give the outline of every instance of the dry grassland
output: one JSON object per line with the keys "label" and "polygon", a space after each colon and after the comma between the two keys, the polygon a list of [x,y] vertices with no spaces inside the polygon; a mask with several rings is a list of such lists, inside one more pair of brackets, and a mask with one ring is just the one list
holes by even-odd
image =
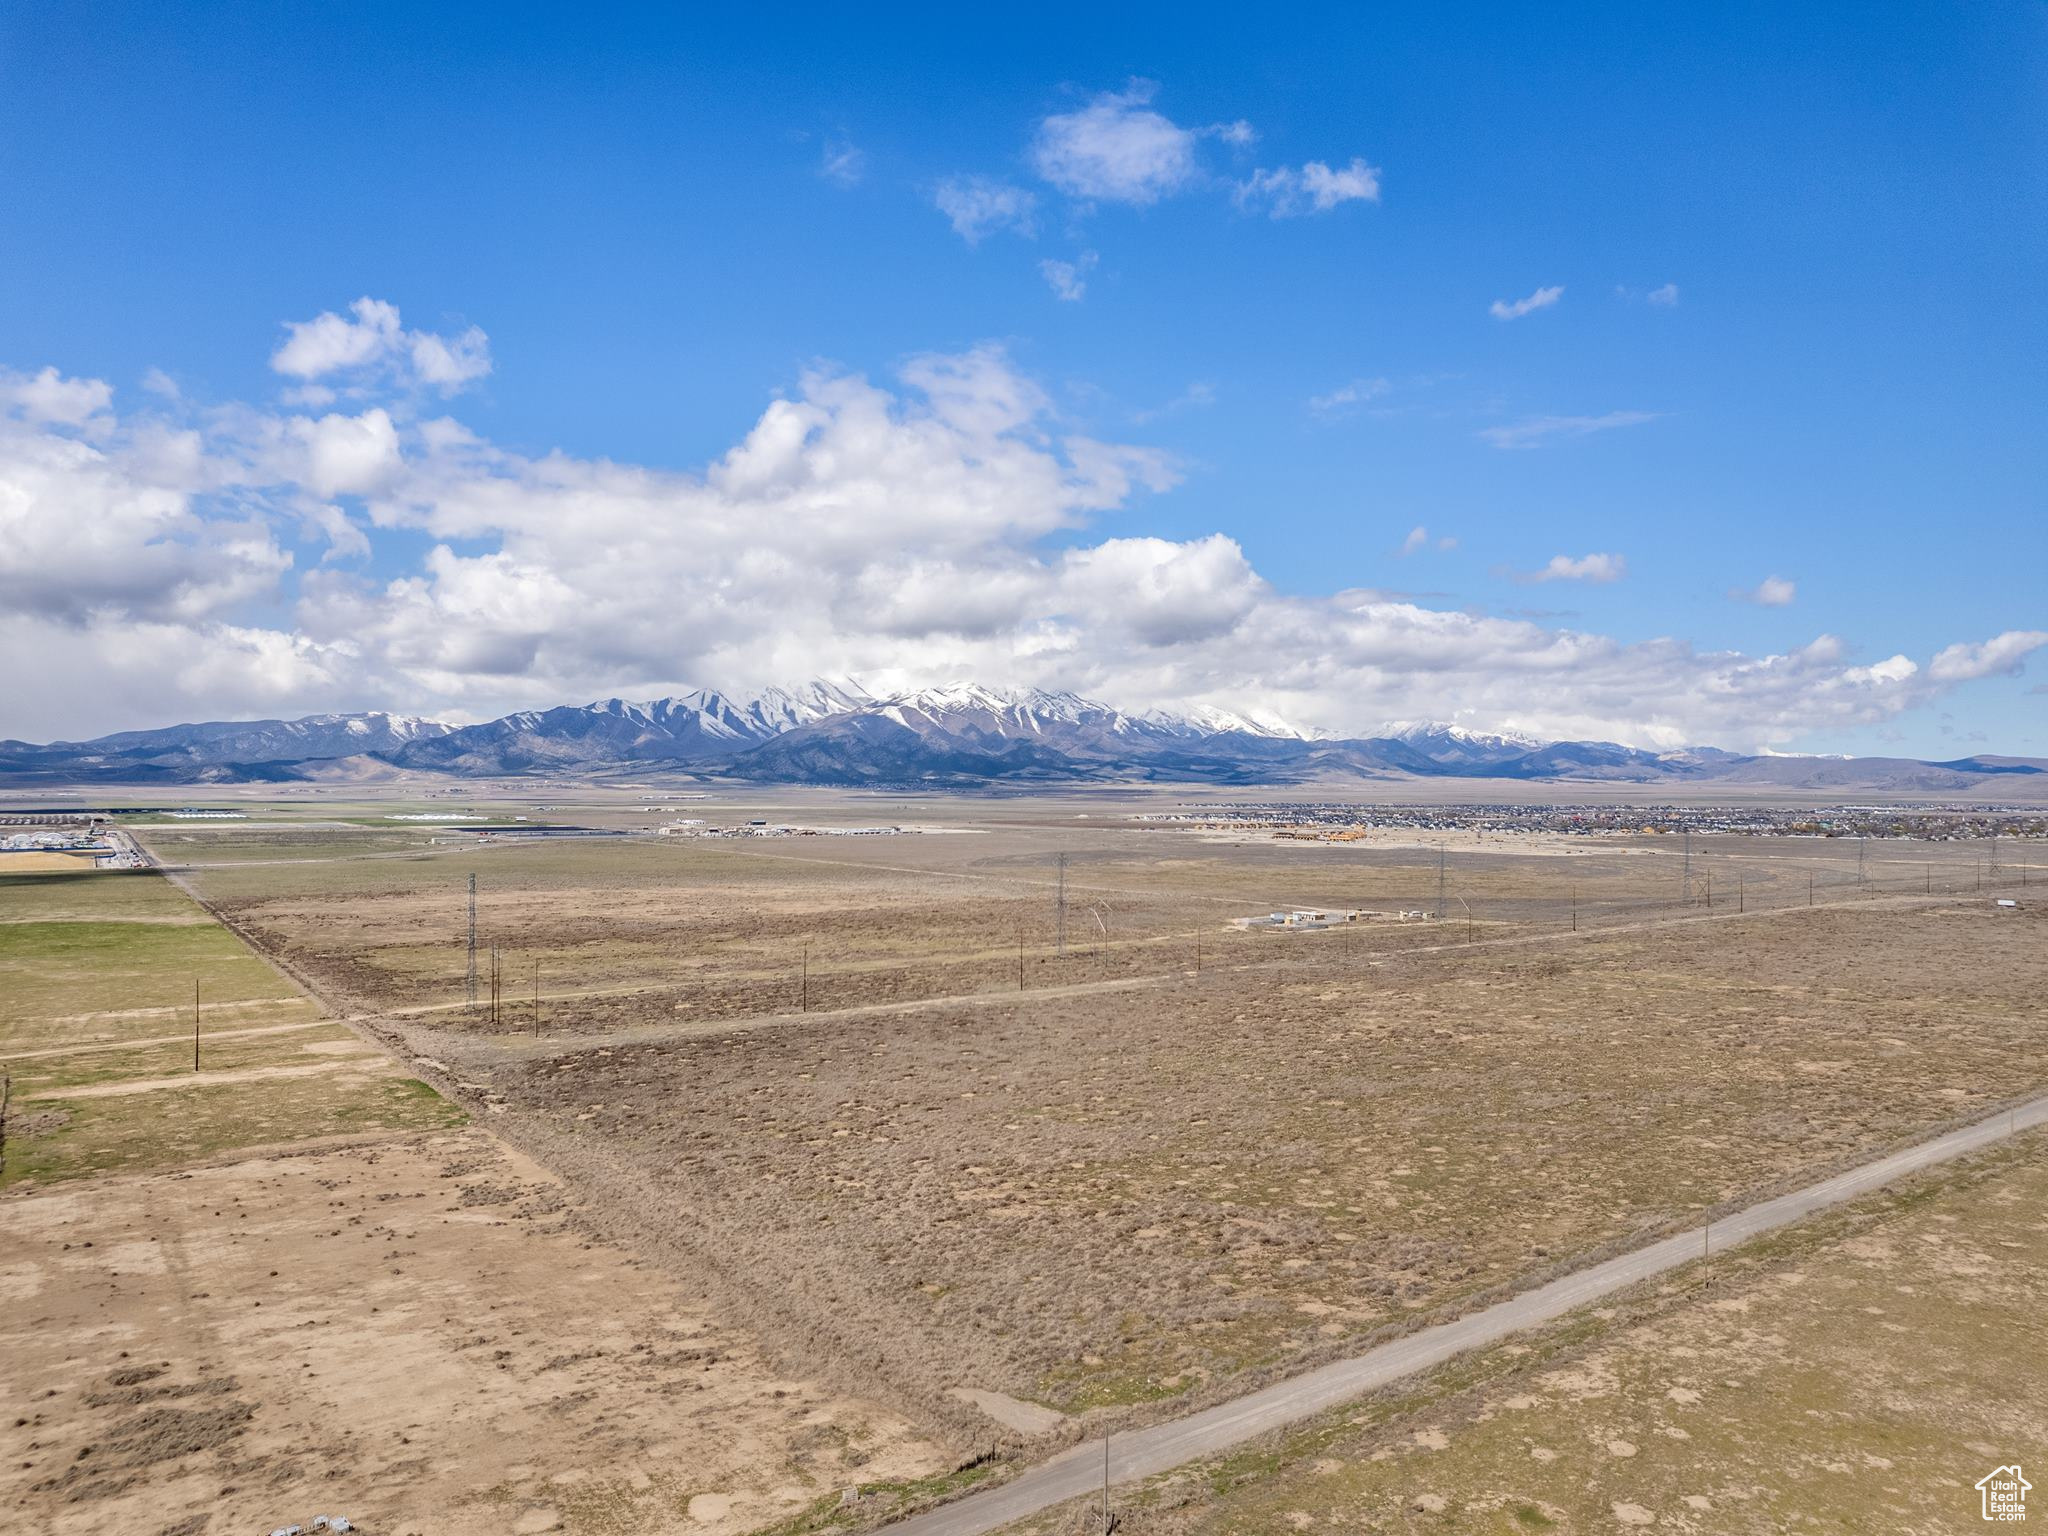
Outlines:
{"label": "dry grassland", "polygon": [[[1678,916],[1682,861],[1673,838],[1589,839],[1578,849],[1521,856],[1446,840],[1445,924],[1375,922],[1315,936],[1238,933],[1229,920],[1300,904],[1392,912],[1437,906],[1437,854],[1429,848],[1220,842],[1193,834],[1108,824],[1081,832],[1042,808],[1035,822],[1013,808],[1013,821],[954,835],[707,842],[655,839],[438,848],[402,858],[378,850],[319,859],[257,859],[290,832],[208,830],[216,862],[193,871],[199,889],[267,950],[291,961],[343,1007],[366,1013],[435,1014],[452,1027],[478,1027],[464,1011],[467,875],[479,875],[479,943],[502,950],[510,1010],[500,1029],[530,1028],[536,972],[547,1031],[592,1033],[845,1008],[1147,977],[1204,966],[1375,957],[1452,941],[1532,936]],[[1940,845],[1892,845],[1871,861],[1872,885],[1857,886],[1855,848],[1838,842],[1696,838],[1694,901],[1715,881],[1715,911],[1789,909],[1863,890],[1973,889],[1975,856]],[[1055,856],[1068,854],[1065,954],[1058,943]],[[370,849],[384,834],[318,831],[324,848],[358,834]]]}
{"label": "dry grassland", "polygon": [[1998,919],[1976,909],[1836,911],[1594,939],[1562,949],[1422,957],[1315,978],[1225,972],[1126,994],[855,1017],[522,1057],[483,1048],[461,1058],[522,1134],[648,1241],[757,1295],[795,1349],[850,1362],[932,1408],[947,1386],[990,1388],[1071,1411],[1188,1396],[1354,1346],[1378,1329],[1977,1111],[2042,1078],[2040,919]]}
{"label": "dry grassland", "polygon": [[[497,1123],[571,1176],[606,1229],[721,1287],[790,1358],[827,1361],[934,1424],[963,1424],[948,1387],[991,1389],[1074,1413],[1212,1398],[1707,1208],[1867,1153],[2040,1082],[2044,1064],[2029,1006],[2046,980],[2036,911],[1995,914],[1984,899],[1805,905],[1852,889],[1854,848],[1816,842],[1697,838],[1697,871],[1739,891],[1748,916],[1674,926],[1672,849],[1628,846],[1519,858],[1490,846],[1446,858],[1456,920],[1296,935],[1235,933],[1227,918],[1295,903],[1410,907],[1434,900],[1435,857],[1412,848],[1230,845],[1168,833],[1023,825],[974,836],[724,844],[621,842],[205,872],[200,887],[258,939],[352,1004],[387,1020],[505,1116]],[[515,955],[501,1033],[459,1008],[463,882],[480,872],[482,935]],[[1894,844],[1874,873],[1900,887],[1962,880],[1954,849]],[[1053,853],[1069,847],[1069,956],[1051,955]],[[521,959],[546,957],[544,1037],[531,1041]],[[795,1018],[805,944],[814,1012],[934,998],[923,1008]],[[1105,903],[1106,948],[1088,911]]]}
{"label": "dry grassland", "polygon": [[[1645,1530],[1766,1536],[1808,1529],[1920,1535],[1982,1528],[1975,1480],[2037,1448],[2048,1434],[2042,1317],[2048,1305],[2048,1150],[2039,1134],[1751,1245],[1717,1263],[1708,1286],[1697,1269],[1533,1337],[1448,1366],[1433,1380],[1332,1415],[1279,1439],[1117,1497],[1122,1530],[1134,1536],[1294,1536],[1300,1532],[1511,1533]],[[1092,1511],[1066,1507],[1025,1527],[1039,1533],[1093,1531]]]}

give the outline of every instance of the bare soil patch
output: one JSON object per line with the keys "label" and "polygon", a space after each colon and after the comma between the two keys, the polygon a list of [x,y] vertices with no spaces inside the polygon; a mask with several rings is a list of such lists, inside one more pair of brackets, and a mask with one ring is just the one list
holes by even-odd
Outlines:
{"label": "bare soil patch", "polygon": [[69,1536],[120,1530],[237,1534],[344,1512],[370,1532],[498,1533],[545,1509],[574,1532],[739,1531],[769,1523],[840,1486],[928,1473],[937,1457],[898,1417],[766,1367],[752,1338],[713,1319],[700,1294],[578,1233],[560,1187],[479,1130],[349,1149],[228,1162],[170,1176],[108,1179],[0,1201],[9,1243],[0,1260],[0,1354],[9,1362],[10,1412],[0,1427],[0,1526]]}

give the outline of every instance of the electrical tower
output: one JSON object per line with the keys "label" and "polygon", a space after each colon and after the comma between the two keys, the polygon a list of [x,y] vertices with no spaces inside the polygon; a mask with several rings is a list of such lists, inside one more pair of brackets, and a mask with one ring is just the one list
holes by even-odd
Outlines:
{"label": "electrical tower", "polygon": [[1066,933],[1066,878],[1067,854],[1061,851],[1057,856],[1057,892],[1056,903],[1057,925],[1057,955],[1064,958]]}
{"label": "electrical tower", "polygon": [[1707,905],[1711,906],[1711,874],[1694,875],[1690,844],[1691,835],[1689,828],[1683,832],[1684,846],[1681,879],[1680,905],[1694,905],[1704,897]]}
{"label": "electrical tower", "polygon": [[468,877],[468,922],[467,947],[466,999],[469,1006],[473,1008],[478,1000],[477,939],[476,904],[477,878],[473,871]]}

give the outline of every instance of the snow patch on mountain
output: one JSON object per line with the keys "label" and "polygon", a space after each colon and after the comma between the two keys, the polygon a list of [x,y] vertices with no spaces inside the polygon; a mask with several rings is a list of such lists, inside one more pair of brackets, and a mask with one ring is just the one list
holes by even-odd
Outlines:
{"label": "snow patch on mountain", "polygon": [[1390,721],[1374,733],[1377,738],[1395,740],[1420,747],[1435,743],[1454,744],[1470,748],[1535,750],[1551,744],[1549,739],[1512,731],[1485,732],[1471,729],[1451,722],[1429,721]]}
{"label": "snow patch on mountain", "polygon": [[1197,737],[1232,733],[1278,740],[1316,740],[1324,737],[1322,732],[1297,726],[1269,712],[1241,712],[1199,703],[1181,711],[1157,709],[1144,712],[1139,718],[1179,734]]}

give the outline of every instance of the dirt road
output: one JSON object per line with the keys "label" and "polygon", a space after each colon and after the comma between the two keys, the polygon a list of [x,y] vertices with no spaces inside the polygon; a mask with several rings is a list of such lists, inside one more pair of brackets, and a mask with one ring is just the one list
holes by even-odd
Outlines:
{"label": "dirt road", "polygon": [[[1552,1320],[1599,1298],[1882,1187],[1899,1178],[1980,1149],[2015,1132],[2048,1123],[2048,1096],[1724,1217],[1707,1230],[1694,1228],[1488,1307],[1193,1415],[1127,1434],[1111,1442],[1107,1474],[1112,1485],[1133,1482],[1211,1456],[1463,1354]],[[1104,1451],[1099,1442],[1082,1445],[995,1489],[976,1494],[887,1528],[898,1536],[976,1536],[1102,1488]]]}

